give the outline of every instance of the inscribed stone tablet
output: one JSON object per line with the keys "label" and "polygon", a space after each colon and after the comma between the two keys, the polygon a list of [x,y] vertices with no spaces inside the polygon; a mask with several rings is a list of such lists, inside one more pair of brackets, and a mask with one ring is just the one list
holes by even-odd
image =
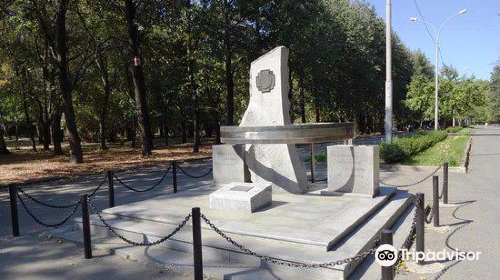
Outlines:
{"label": "inscribed stone tablet", "polygon": [[377,195],[379,190],[379,146],[373,146],[333,145],[327,147],[328,190],[331,192],[350,193],[365,194],[373,197]]}
{"label": "inscribed stone tablet", "polygon": [[244,159],[244,146],[240,145],[214,145],[213,148],[213,184],[216,185],[225,184],[233,182],[244,182],[249,181],[249,173],[248,169],[245,164]]}

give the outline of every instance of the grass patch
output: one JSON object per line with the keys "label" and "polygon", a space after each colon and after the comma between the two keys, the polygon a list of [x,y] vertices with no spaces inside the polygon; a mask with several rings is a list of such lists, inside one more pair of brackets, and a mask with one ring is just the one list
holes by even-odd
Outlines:
{"label": "grass patch", "polygon": [[[432,166],[437,166],[447,161],[451,167],[455,167],[460,166],[464,158],[466,146],[470,136],[464,135],[460,135],[458,136],[451,136],[431,147],[422,152],[417,154],[402,162],[402,164],[407,165]],[[465,134],[464,130],[460,131],[460,134]]]}

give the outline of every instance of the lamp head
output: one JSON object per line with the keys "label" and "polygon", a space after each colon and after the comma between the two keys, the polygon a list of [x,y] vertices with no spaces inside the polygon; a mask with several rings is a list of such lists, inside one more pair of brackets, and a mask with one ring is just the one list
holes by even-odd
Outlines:
{"label": "lamp head", "polygon": [[418,18],[416,17],[412,17],[411,16],[410,21],[417,22],[418,20]]}
{"label": "lamp head", "polygon": [[464,9],[458,12],[460,13],[457,14],[465,14],[467,11],[467,9]]}

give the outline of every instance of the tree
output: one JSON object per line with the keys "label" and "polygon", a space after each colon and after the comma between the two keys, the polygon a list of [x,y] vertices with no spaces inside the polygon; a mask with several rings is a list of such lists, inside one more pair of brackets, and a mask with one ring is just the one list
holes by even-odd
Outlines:
{"label": "tree", "polygon": [[417,51],[412,52],[412,57],[413,75],[416,76],[421,76],[428,79],[432,79],[434,76],[434,71],[433,66],[430,62],[426,55],[419,49],[415,50]]}
{"label": "tree", "polygon": [[142,65],[140,50],[140,42],[138,33],[138,29],[136,21],[136,9],[137,3],[133,0],[125,0],[125,12],[128,31],[129,49],[130,56],[132,57],[133,62],[132,71],[132,75],[134,86],[135,98],[139,130],[142,140],[142,156],[148,156],[152,154],[153,142],[147,105],[147,96]]}
{"label": "tree", "polygon": [[500,122],[500,63],[496,64],[498,65],[495,65],[491,74],[490,93],[490,98],[489,105],[491,113],[490,121],[495,122]]}

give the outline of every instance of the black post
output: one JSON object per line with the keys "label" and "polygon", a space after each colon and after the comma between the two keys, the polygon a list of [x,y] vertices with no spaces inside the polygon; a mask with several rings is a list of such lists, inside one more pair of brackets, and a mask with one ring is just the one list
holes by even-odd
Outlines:
{"label": "black post", "polygon": [[177,162],[175,161],[172,162],[173,179],[173,192],[176,193],[177,193]]}
{"label": "black post", "polygon": [[192,208],[192,220],[193,242],[194,264],[194,280],[203,280],[203,272],[202,249],[201,225],[200,212],[200,208],[196,207],[197,208]]}
{"label": "black post", "polygon": [[[417,214],[416,223],[416,252],[424,252],[425,246],[425,234],[425,206],[424,193],[417,193],[416,196],[417,205],[416,210],[416,216]],[[417,259],[417,264],[422,264],[423,262],[424,261],[418,260]]]}
{"label": "black post", "polygon": [[315,154],[314,143],[312,143],[310,144],[310,148],[311,166],[310,170],[311,174],[311,182],[314,183],[315,181]]}
{"label": "black post", "polygon": [[20,235],[19,226],[18,212],[17,203],[17,188],[14,186],[9,186],[10,206],[11,210],[11,214],[12,232],[14,237],[16,237]]}
{"label": "black post", "polygon": [[[393,245],[393,234],[392,230],[384,229],[381,232],[380,239],[381,243],[379,244],[383,245],[386,244]],[[392,266],[382,266],[381,271],[381,279],[384,280],[393,280],[394,278],[394,265],[390,265]]]}
{"label": "black post", "polygon": [[81,198],[82,218],[83,241],[84,245],[84,253],[85,259],[91,259],[92,257],[91,239],[90,226],[89,218],[88,203],[88,196],[84,194]]}
{"label": "black post", "polygon": [[114,182],[113,178],[114,174],[112,170],[109,170],[107,175],[108,177],[108,189],[109,207],[111,208],[115,206],[114,187]]}
{"label": "black post", "polygon": [[443,163],[443,204],[448,204],[448,162],[444,162],[446,163]]}
{"label": "black post", "polygon": [[439,181],[438,176],[433,176],[433,215],[434,225],[435,227],[439,227]]}

